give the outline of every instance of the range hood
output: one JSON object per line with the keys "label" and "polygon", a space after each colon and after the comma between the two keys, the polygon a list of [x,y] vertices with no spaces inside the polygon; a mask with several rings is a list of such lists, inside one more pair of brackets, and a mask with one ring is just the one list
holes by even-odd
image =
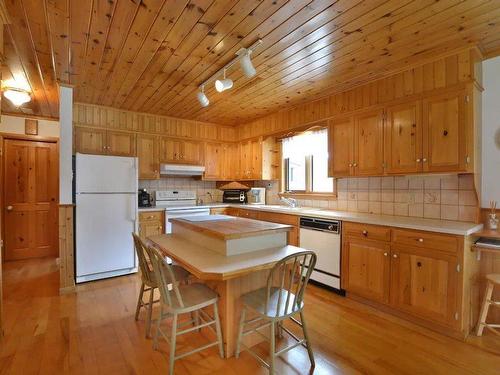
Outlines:
{"label": "range hood", "polygon": [[205,167],[200,165],[193,165],[171,164],[160,164],[160,175],[181,176],[202,176],[205,170]]}

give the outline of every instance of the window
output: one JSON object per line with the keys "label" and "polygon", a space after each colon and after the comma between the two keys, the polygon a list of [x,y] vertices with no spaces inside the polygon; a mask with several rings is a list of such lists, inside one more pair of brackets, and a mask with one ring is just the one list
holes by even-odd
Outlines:
{"label": "window", "polygon": [[319,193],[333,193],[333,178],[328,178],[328,134],[326,128],[318,131],[311,131],[295,136],[283,139],[282,151],[283,155],[284,175],[284,186],[286,192]]}

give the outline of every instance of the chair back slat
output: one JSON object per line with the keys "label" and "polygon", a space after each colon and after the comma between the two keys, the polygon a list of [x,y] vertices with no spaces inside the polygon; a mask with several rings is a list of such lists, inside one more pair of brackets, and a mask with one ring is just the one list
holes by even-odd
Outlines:
{"label": "chair back slat", "polygon": [[158,280],[158,285],[163,303],[172,308],[177,307],[174,306],[169,285],[170,285],[178,302],[178,307],[183,307],[184,307],[184,303],[172,267],[163,256],[159,250],[153,247],[147,247],[146,250],[148,253],[152,262],[155,274]]}
{"label": "chair back slat", "polygon": [[[303,251],[286,257],[277,262],[271,270],[268,276],[267,281],[265,309],[268,310],[270,302],[271,292],[273,289],[274,285],[278,285],[278,296],[276,308],[276,317],[283,313],[287,314],[302,305],[304,293],[317,259],[315,253],[311,251]],[[291,302],[290,293],[295,295]],[[287,297],[285,300],[282,296],[287,292]],[[296,286],[294,289],[294,283],[297,278]],[[286,280],[287,276],[290,279]]]}
{"label": "chair back slat", "polygon": [[154,272],[148,261],[149,260],[149,256],[146,249],[147,247],[144,243],[142,239],[136,234],[132,233],[134,244],[135,250],[138,258],[139,266],[141,272],[141,276],[144,282],[149,285],[156,284],[156,280],[154,276]]}

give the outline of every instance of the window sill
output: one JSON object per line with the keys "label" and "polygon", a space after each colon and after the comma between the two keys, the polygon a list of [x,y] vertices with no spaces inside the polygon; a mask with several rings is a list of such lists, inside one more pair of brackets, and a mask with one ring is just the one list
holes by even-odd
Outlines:
{"label": "window sill", "polygon": [[334,193],[310,193],[312,192],[306,193],[289,193],[284,192],[277,194],[281,197],[300,199],[322,200],[336,200],[338,196]]}

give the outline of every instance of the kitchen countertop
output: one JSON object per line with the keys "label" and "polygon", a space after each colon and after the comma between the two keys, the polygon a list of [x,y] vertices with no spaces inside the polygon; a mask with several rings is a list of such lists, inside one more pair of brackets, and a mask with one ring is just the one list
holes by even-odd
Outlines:
{"label": "kitchen countertop", "polygon": [[[202,208],[229,207],[234,207],[253,210],[271,212],[276,212],[300,216],[305,216],[321,218],[368,224],[371,224],[426,231],[467,236],[483,229],[483,224],[465,222],[409,217],[385,215],[377,215],[365,213],[358,213],[343,211],[336,211],[324,209],[310,208],[305,207],[291,208],[287,206],[273,205],[244,205],[217,203],[196,206]],[[165,208],[147,208],[145,209],[139,209],[139,211],[161,211]]]}

